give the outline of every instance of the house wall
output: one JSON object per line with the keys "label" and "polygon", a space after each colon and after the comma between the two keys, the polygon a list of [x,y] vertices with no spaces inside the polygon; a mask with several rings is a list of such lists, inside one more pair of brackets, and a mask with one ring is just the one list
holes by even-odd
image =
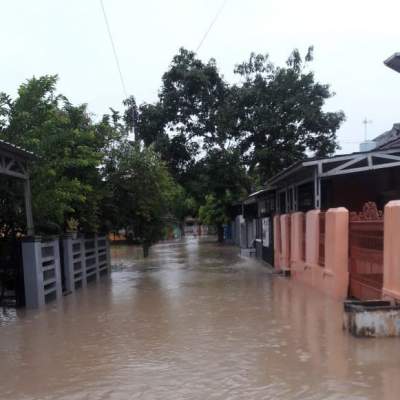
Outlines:
{"label": "house wall", "polygon": [[400,168],[393,168],[362,172],[362,173],[339,175],[322,181],[322,208],[325,209],[342,206],[351,211],[360,211],[362,207],[368,200],[377,203],[378,209],[382,209],[388,201],[400,198]]}
{"label": "house wall", "polygon": [[256,257],[268,263],[272,266],[274,263],[274,246],[273,223],[273,218],[270,214],[267,216],[261,217],[256,219],[256,239],[255,243],[256,251]]}

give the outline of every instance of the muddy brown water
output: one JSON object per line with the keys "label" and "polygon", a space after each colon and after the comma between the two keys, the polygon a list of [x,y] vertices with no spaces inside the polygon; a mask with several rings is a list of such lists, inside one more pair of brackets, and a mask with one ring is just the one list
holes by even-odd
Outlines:
{"label": "muddy brown water", "polygon": [[0,317],[0,400],[59,400],[196,399],[400,399],[400,339],[354,339],[341,330],[342,306],[310,289],[273,274],[262,264],[253,259],[239,257],[236,247],[219,246],[208,240],[189,238],[182,242],[164,243],[155,246],[147,260],[142,260],[138,248],[123,246],[112,248],[112,258],[115,269],[109,278],[65,298],[61,305],[50,304],[41,312],[31,311],[5,312]]}

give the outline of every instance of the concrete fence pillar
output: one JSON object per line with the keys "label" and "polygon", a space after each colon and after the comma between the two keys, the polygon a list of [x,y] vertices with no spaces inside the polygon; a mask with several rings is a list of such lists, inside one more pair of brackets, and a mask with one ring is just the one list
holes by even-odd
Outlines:
{"label": "concrete fence pillar", "polygon": [[90,235],[83,238],[83,248],[84,270],[86,281],[91,280],[97,280],[99,276],[98,266],[97,243],[97,237],[94,235]]}
{"label": "concrete fence pillar", "polygon": [[385,206],[384,213],[384,245],[383,278],[383,297],[392,300],[400,300],[400,244],[399,240],[400,234],[400,200],[394,200],[396,201],[391,201]]}
{"label": "concrete fence pillar", "polygon": [[279,271],[280,270],[281,248],[281,238],[280,219],[280,215],[275,215],[273,218],[273,224],[274,246],[274,265],[275,269]]}
{"label": "concrete fence pillar", "polygon": [[94,251],[96,255],[95,261],[96,275],[96,279],[97,281],[100,277],[99,265],[98,254],[98,236],[96,233],[94,236]]}
{"label": "concrete fence pillar", "polygon": [[63,267],[65,283],[65,287],[66,291],[70,291],[71,292],[75,290],[74,277],[73,256],[72,235],[67,235],[67,234],[62,237],[63,259]]}
{"label": "concrete fence pillar", "polygon": [[[47,283],[50,280],[46,278],[44,282],[46,286],[45,287],[45,294],[50,294],[54,291],[55,298],[57,301],[62,299],[62,280],[61,265],[60,250],[59,237],[55,237],[51,242],[47,242],[42,243],[42,255],[44,250],[47,246],[48,249],[53,248],[53,258],[54,262],[53,266],[54,274],[54,283],[55,287],[54,288],[47,289]],[[43,263],[43,268],[45,264],[43,257],[42,259]]]}
{"label": "concrete fence pillar", "polygon": [[22,243],[23,267],[24,275],[25,297],[26,308],[40,308],[44,306],[45,302],[43,279],[43,273],[41,269],[41,237],[37,236],[24,239]]}
{"label": "concrete fence pillar", "polygon": [[84,241],[82,237],[74,238],[72,234],[65,234],[62,239],[63,253],[63,262],[65,281],[65,289],[72,292],[77,289],[77,287],[86,287],[86,275],[84,265]]}
{"label": "concrete fence pillar", "polygon": [[97,249],[97,259],[98,273],[99,277],[104,273],[109,273],[110,271],[110,252],[108,238],[104,235],[96,235]]}
{"label": "concrete fence pillar", "polygon": [[289,214],[285,214],[280,217],[281,229],[281,252],[280,269],[283,271],[290,271],[290,221],[291,219]]}
{"label": "concrete fence pillar", "polygon": [[62,297],[62,281],[60,263],[59,241],[57,237],[50,240],[42,241],[41,237],[29,237],[24,240],[22,244],[23,265],[26,308],[40,308],[44,306],[47,299],[53,299],[60,300]]}
{"label": "concrete fence pillar", "polygon": [[107,236],[106,241],[106,249],[107,261],[107,265],[108,273],[111,273],[111,253],[110,242]]}
{"label": "concrete fence pillar", "polygon": [[320,210],[312,210],[306,213],[306,246],[305,244],[306,257],[305,258],[307,267],[318,265],[319,249],[319,218]]}
{"label": "concrete fence pillar", "polygon": [[325,277],[325,290],[332,296],[339,299],[345,299],[348,293],[349,279],[348,265],[349,253],[349,213],[346,208],[340,207],[339,208],[329,209],[326,213],[325,244],[325,266],[323,270]]}
{"label": "concrete fence pillar", "polygon": [[291,246],[290,253],[291,269],[293,270],[298,268],[301,266],[303,258],[303,229],[304,213],[300,212],[296,212],[291,215],[291,221],[290,223],[291,227],[290,231],[291,237],[290,244]]}

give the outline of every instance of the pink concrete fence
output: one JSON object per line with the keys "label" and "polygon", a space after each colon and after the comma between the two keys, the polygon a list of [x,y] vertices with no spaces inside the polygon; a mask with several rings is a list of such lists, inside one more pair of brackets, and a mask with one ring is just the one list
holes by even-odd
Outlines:
{"label": "pink concrete fence", "polygon": [[386,299],[400,301],[400,200],[388,202],[385,208],[384,217],[384,244],[383,277],[383,298]]}
{"label": "pink concrete fence", "polygon": [[[275,249],[275,268],[279,271],[290,271],[292,279],[302,282],[338,299],[343,299],[347,297],[349,281],[348,264],[348,239],[349,213],[345,208],[329,209],[322,219],[319,210],[313,210],[306,213],[299,212],[277,216],[274,219]],[[323,257],[321,257],[321,249],[323,249]],[[320,226],[321,220],[325,227]]]}
{"label": "pink concrete fence", "polygon": [[[312,210],[305,214],[300,212],[291,214],[291,252],[290,265],[291,275],[294,280],[301,281],[308,285],[316,288],[333,297],[343,299],[347,297],[349,277],[348,270],[348,212],[345,208],[328,209],[323,219],[319,210]],[[326,223],[324,227],[319,226],[322,223]],[[305,233],[303,226],[305,219]],[[304,241],[304,233],[306,237]]]}
{"label": "pink concrete fence", "polygon": [[[338,299],[343,299],[347,297],[349,281],[348,266],[348,223],[349,213],[345,208],[329,209],[325,214],[325,218],[321,218],[319,210],[313,210],[306,213],[298,212],[274,217],[275,250],[275,268],[280,271],[290,271],[292,279],[302,282]],[[325,224],[325,229],[319,226],[322,220]],[[321,259],[321,247],[324,253]],[[320,243],[321,237],[324,243]]]}
{"label": "pink concrete fence", "polygon": [[[330,209],[326,212],[324,218],[320,218],[320,210],[312,210],[306,213],[298,212],[290,214],[278,215],[274,216],[274,230],[275,268],[279,271],[290,271],[293,280],[302,282],[332,297],[342,300],[348,297],[349,289],[349,213],[347,209],[341,207]],[[384,217],[383,286],[382,297],[391,300],[400,301],[400,200],[390,202],[385,206]],[[324,253],[323,262],[321,262],[321,247]],[[321,229],[320,223],[325,223],[325,229]]]}

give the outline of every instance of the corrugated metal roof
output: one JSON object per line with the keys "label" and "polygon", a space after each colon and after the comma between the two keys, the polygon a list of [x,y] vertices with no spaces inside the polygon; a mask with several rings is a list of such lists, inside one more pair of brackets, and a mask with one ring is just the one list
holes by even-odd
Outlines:
{"label": "corrugated metal roof", "polygon": [[346,154],[339,154],[328,157],[310,157],[300,161],[296,162],[287,168],[283,170],[269,179],[265,184],[268,188],[273,182],[279,181],[279,178],[285,176],[289,173],[298,169],[310,166],[315,163],[322,161],[332,160],[354,156],[372,153],[382,150],[395,149],[400,147],[400,143],[395,140],[391,141],[393,142],[388,142],[368,151],[348,153]]}
{"label": "corrugated metal roof", "polygon": [[1,139],[0,140],[0,150],[3,150],[13,154],[18,155],[26,159],[33,159],[37,158],[33,152],[26,150],[19,146],[10,143]]}
{"label": "corrugated metal roof", "polygon": [[255,196],[256,196],[263,193],[268,191],[270,189],[266,188],[263,188],[265,189],[262,189],[252,193],[248,196],[249,198]]}
{"label": "corrugated metal roof", "polygon": [[400,53],[395,53],[386,60],[384,62],[385,65],[394,70],[397,72],[400,72]]}

